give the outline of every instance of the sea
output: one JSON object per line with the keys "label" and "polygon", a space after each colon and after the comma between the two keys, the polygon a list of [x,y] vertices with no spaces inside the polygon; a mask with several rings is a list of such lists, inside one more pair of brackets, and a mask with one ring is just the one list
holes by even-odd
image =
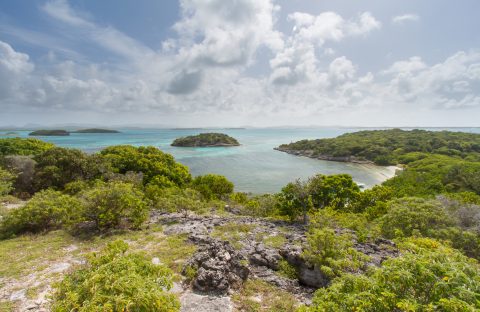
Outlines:
{"label": "sea", "polygon": [[[361,184],[368,188],[380,183],[392,176],[392,168],[368,165],[318,160],[297,156],[274,150],[280,144],[293,142],[303,139],[314,139],[335,137],[344,133],[365,130],[365,128],[328,127],[330,128],[258,128],[172,129],[117,129],[120,133],[89,134],[73,133],[69,136],[54,136],[36,137],[45,141],[51,142],[59,146],[80,149],[89,153],[96,152],[108,146],[126,144],[136,146],[154,146],[167,153],[171,154],[181,163],[189,167],[193,176],[209,173],[224,175],[235,184],[235,190],[254,194],[273,193],[280,191],[283,186],[297,179],[306,179],[316,174],[338,174],[343,173],[350,174],[356,182]],[[169,146],[175,138],[197,134],[204,132],[218,132],[225,133],[237,139],[241,145],[237,147],[213,147],[201,148],[175,147]],[[0,130],[0,138],[7,137],[27,137],[31,130]],[[427,130],[445,130],[480,133],[480,128],[431,128]],[[7,135],[8,131],[16,133]]]}

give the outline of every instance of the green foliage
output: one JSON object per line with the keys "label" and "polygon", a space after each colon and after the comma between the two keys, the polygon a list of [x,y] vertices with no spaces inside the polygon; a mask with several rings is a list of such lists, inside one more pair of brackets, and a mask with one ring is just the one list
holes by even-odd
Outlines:
{"label": "green foliage", "polygon": [[180,212],[187,216],[189,212],[201,212],[206,208],[206,204],[202,201],[202,197],[198,191],[189,188],[183,189],[177,187],[167,188],[162,188],[155,185],[149,185],[146,189],[146,196],[151,200],[153,208],[165,212]]}
{"label": "green foliage", "polygon": [[[403,198],[388,203],[388,212],[378,220],[383,235],[388,238],[400,238],[419,235],[429,237],[450,241],[453,247],[462,250],[466,255],[480,259],[480,237],[477,232],[480,227],[480,221],[477,216],[480,212],[480,207],[476,206],[470,207],[461,205],[457,206],[448,205],[448,203],[443,203],[438,200],[430,200],[419,198]],[[468,211],[469,208],[473,210]]]}
{"label": "green foliage", "polygon": [[458,158],[441,155],[428,155],[430,156],[409,163],[407,168],[391,179],[384,182],[383,185],[393,189],[396,197],[413,196],[428,196],[448,192],[472,192],[480,195],[480,179],[478,173],[480,170],[480,162],[471,162]]}
{"label": "green foliage", "polygon": [[325,176],[327,175],[318,174],[305,181],[298,180],[292,183],[287,184],[282,190],[278,197],[278,207],[281,214],[289,216],[291,220],[295,220],[302,214],[305,224],[307,220],[307,214],[313,209],[317,210],[322,209],[328,206],[335,209],[348,211],[358,196],[360,189],[349,175],[343,174]]}
{"label": "green foliage", "polygon": [[148,216],[148,205],[144,198],[144,194],[132,185],[120,182],[111,182],[109,183],[99,183],[94,187],[83,192],[79,195],[85,204],[85,209],[81,221],[93,222],[97,230],[104,231],[112,229],[124,227],[135,228],[139,228]]}
{"label": "green foliage", "polygon": [[312,203],[315,208],[320,209],[329,206],[335,209],[348,209],[353,200],[357,197],[360,190],[357,184],[353,180],[351,176],[346,174],[330,175],[324,175],[318,174],[308,180],[308,190],[311,197]]}
{"label": "green foliage", "polygon": [[192,182],[192,187],[196,190],[202,194],[203,198],[207,200],[218,199],[222,199],[227,198],[227,196],[233,193],[234,184],[228,180],[224,176],[213,174],[205,174],[207,175],[199,176],[195,177]]}
{"label": "green foliage", "polygon": [[162,311],[166,312],[179,311],[181,305],[175,295],[167,292],[172,286],[172,280],[173,274],[171,270],[161,265],[155,265],[142,254],[134,253],[126,253],[128,246],[125,242],[118,240],[109,244],[102,252],[89,254],[86,263],[65,277],[56,287],[53,297],[52,312],[59,312],[76,311],[81,312],[110,311],[114,312],[133,311],[143,312],[152,311]]}
{"label": "green foliage", "polygon": [[330,287],[318,290],[315,294],[312,306],[300,309],[305,312],[322,311],[389,311],[477,311],[480,307],[480,271],[478,263],[474,260],[466,257],[457,251],[427,239],[414,239],[407,241],[404,246],[410,246],[401,257],[386,260],[379,269],[370,269],[366,275],[346,274],[332,282]]}
{"label": "green foliage", "polygon": [[308,182],[299,180],[294,181],[296,182],[292,182],[283,187],[278,197],[278,208],[280,213],[289,217],[292,221],[297,220],[299,216],[303,216],[304,223],[308,222],[307,216],[308,212],[313,208],[313,206],[308,186]]}
{"label": "green foliage", "polygon": [[282,259],[278,261],[278,274],[281,276],[291,279],[298,279],[298,272],[297,268],[292,265],[287,261],[283,259]]}
{"label": "green foliage", "polygon": [[53,148],[55,146],[51,143],[49,143],[36,139],[30,138],[26,139],[18,138],[5,138],[0,140],[0,156],[15,155],[32,156],[40,154],[49,149]]}
{"label": "green foliage", "polygon": [[171,145],[173,146],[188,147],[196,147],[217,146],[236,146],[240,145],[236,139],[225,134],[219,133],[202,133],[197,135],[184,137],[175,139]]}
{"label": "green foliage", "polygon": [[12,191],[13,187],[13,183],[15,179],[15,175],[6,170],[5,170],[0,167],[0,196],[3,196],[8,194]]}
{"label": "green foliage", "polygon": [[0,222],[0,236],[5,237],[9,237],[16,234],[20,234],[26,232],[30,232],[35,233],[55,229],[73,224],[77,220],[82,211],[82,205],[79,199],[51,190],[37,192],[25,206],[11,210]]}
{"label": "green foliage", "polygon": [[[390,130],[370,130],[344,134],[335,138],[312,140],[304,140],[289,144],[281,145],[279,149],[301,151],[313,151],[313,156],[349,157],[352,156],[359,159],[372,161],[380,165],[407,163],[408,158],[421,157],[419,153],[437,154],[441,154],[449,156],[455,156],[466,157],[473,153],[480,153],[480,135],[469,133],[442,131],[429,131],[414,129],[416,130],[406,131],[398,129],[392,129]],[[408,154],[409,157],[404,157]]]}
{"label": "green foliage", "polygon": [[419,198],[403,198],[389,202],[388,212],[379,219],[382,233],[385,237],[390,238],[407,237],[416,234],[420,234],[426,236],[430,236],[434,230],[455,225],[455,221],[436,200],[427,200]]}
{"label": "green foliage", "polygon": [[51,187],[58,190],[62,189],[68,183],[79,180],[91,180],[100,177],[108,170],[108,166],[104,162],[98,155],[88,155],[79,150],[56,147],[48,150],[43,153],[38,155],[34,158],[36,162],[34,180],[34,189],[39,190]]}
{"label": "green foliage", "polygon": [[364,190],[363,192],[358,192],[356,197],[352,203],[351,209],[349,209],[353,212],[360,213],[368,211],[369,215],[377,217],[381,212],[384,208],[386,202],[390,200],[394,197],[394,193],[392,188],[385,186],[381,185],[377,185],[372,188]]}
{"label": "green foliage", "polygon": [[143,180],[144,184],[154,184],[163,187],[184,186],[191,181],[191,176],[186,166],[176,162],[174,158],[169,154],[164,153],[157,148],[152,146],[142,147],[136,147],[125,145],[121,146],[115,146],[109,147],[101,151],[101,155],[108,161],[116,172],[124,174],[130,171],[143,173]]}
{"label": "green foliage", "polygon": [[331,278],[342,275],[345,272],[357,272],[364,267],[368,257],[354,249],[353,244],[352,237],[348,234],[335,233],[335,230],[329,228],[321,229],[313,228],[307,236],[307,245],[304,251],[304,256],[310,263],[314,264],[327,276]]}

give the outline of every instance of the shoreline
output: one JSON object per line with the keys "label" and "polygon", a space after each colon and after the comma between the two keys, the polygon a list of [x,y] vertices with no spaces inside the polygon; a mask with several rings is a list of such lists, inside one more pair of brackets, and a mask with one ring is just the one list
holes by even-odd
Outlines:
{"label": "shoreline", "polygon": [[399,165],[394,165],[384,166],[378,165],[371,161],[367,160],[361,160],[351,156],[338,157],[322,155],[312,156],[313,151],[303,151],[283,149],[277,147],[273,149],[275,150],[286,153],[291,155],[305,157],[312,159],[345,163],[349,163],[363,168],[373,173],[378,179],[381,183],[396,176],[398,172],[404,169]]}

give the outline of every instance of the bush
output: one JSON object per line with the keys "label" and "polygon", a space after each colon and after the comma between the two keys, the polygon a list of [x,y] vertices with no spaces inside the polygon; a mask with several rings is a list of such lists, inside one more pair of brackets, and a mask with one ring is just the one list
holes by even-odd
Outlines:
{"label": "bush", "polygon": [[87,256],[87,263],[65,277],[56,287],[53,297],[52,312],[59,312],[75,311],[79,312],[112,311],[135,311],[139,312],[156,311],[172,312],[180,310],[180,304],[175,295],[167,292],[172,286],[172,280],[173,274],[171,270],[162,265],[156,265],[143,255],[136,253],[126,253],[128,246],[124,241],[117,241],[110,243],[101,253],[93,253]]}
{"label": "bush", "polygon": [[34,192],[33,187],[33,180],[35,169],[36,162],[28,156],[6,156],[3,160],[3,164],[8,171],[11,172],[17,176],[14,182],[13,186],[15,194],[19,194],[26,198],[31,196],[29,195]]}
{"label": "bush", "polygon": [[383,235],[388,238],[405,237],[412,236],[415,232],[425,236],[430,236],[434,230],[455,225],[455,221],[437,201],[418,198],[402,198],[389,203],[388,211],[384,216],[379,219],[381,230]]}
{"label": "bush", "polygon": [[174,158],[169,154],[164,153],[157,148],[152,146],[144,147],[136,147],[125,145],[123,146],[115,146],[109,147],[101,151],[101,155],[110,163],[114,170],[118,173],[124,174],[130,171],[143,173],[143,182],[145,185],[149,183],[164,187],[178,186],[183,187],[191,181],[191,176],[187,167],[181,164],[176,162]]}
{"label": "bush", "polygon": [[124,227],[134,228],[139,228],[143,222],[148,218],[148,206],[144,198],[144,194],[132,185],[120,182],[111,182],[109,183],[99,183],[94,187],[83,192],[79,196],[85,203],[85,212],[83,216],[83,221],[89,221],[94,223],[96,229],[103,231]]}
{"label": "bush", "polygon": [[75,198],[53,190],[47,190],[36,193],[25,206],[12,210],[1,220],[0,227],[0,232],[2,237],[9,237],[13,235],[28,232],[35,233],[59,228],[65,225],[69,226],[78,221],[83,210],[81,202]]}
{"label": "bush", "polygon": [[466,257],[457,251],[428,239],[410,239],[402,245],[407,248],[403,256],[384,261],[381,268],[369,270],[366,275],[347,274],[333,281],[330,287],[318,290],[315,294],[311,307],[303,307],[301,311],[424,311],[477,311],[480,307],[478,296],[480,292],[480,271],[478,263],[474,260]]}
{"label": "bush", "polygon": [[101,158],[97,155],[88,155],[79,150],[62,148],[57,147],[48,150],[34,158],[37,163],[35,167],[34,184],[34,189],[39,190],[49,188],[53,188],[59,190],[63,189],[66,184],[78,180],[92,180],[100,177],[108,170],[107,166]]}
{"label": "bush", "polygon": [[192,182],[192,186],[195,190],[199,191],[206,200],[217,199],[224,199],[229,195],[233,193],[234,186],[233,183],[228,180],[224,176],[213,174],[206,174],[208,175],[199,176],[195,177]]}
{"label": "bush", "polygon": [[157,186],[148,185],[146,189],[146,193],[148,197],[151,200],[153,208],[165,212],[180,212],[187,216],[190,211],[197,212],[204,210],[206,206],[204,202],[202,202],[200,193],[195,190],[187,188],[188,189],[172,188],[161,188]]}
{"label": "bush", "polygon": [[313,229],[307,236],[307,245],[304,251],[304,257],[311,263],[317,266],[322,272],[322,273],[331,278],[342,275],[345,272],[356,272],[363,268],[368,257],[354,249],[352,238],[349,234],[336,234],[333,229],[325,228],[327,229]]}
{"label": "bush", "polygon": [[30,138],[26,139],[18,138],[5,138],[0,140],[0,157],[2,156],[13,155],[32,156],[40,154],[49,149],[53,148],[55,146],[51,143],[49,143],[36,139]]}
{"label": "bush", "polygon": [[0,196],[3,196],[8,194],[12,191],[13,187],[13,183],[15,179],[15,175],[5,170],[0,167]]}

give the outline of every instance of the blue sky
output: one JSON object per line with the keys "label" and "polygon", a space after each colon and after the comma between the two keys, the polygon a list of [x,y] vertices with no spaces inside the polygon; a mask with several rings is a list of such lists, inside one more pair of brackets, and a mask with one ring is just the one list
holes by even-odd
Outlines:
{"label": "blue sky", "polygon": [[132,0],[18,0],[0,2],[0,126],[36,123],[45,125],[67,123],[87,124],[169,126],[277,126],[281,125],[430,126],[479,126],[480,106],[480,20],[480,2],[473,0],[455,2],[443,0],[364,1],[344,0],[329,1],[311,0],[184,0],[180,1]]}

